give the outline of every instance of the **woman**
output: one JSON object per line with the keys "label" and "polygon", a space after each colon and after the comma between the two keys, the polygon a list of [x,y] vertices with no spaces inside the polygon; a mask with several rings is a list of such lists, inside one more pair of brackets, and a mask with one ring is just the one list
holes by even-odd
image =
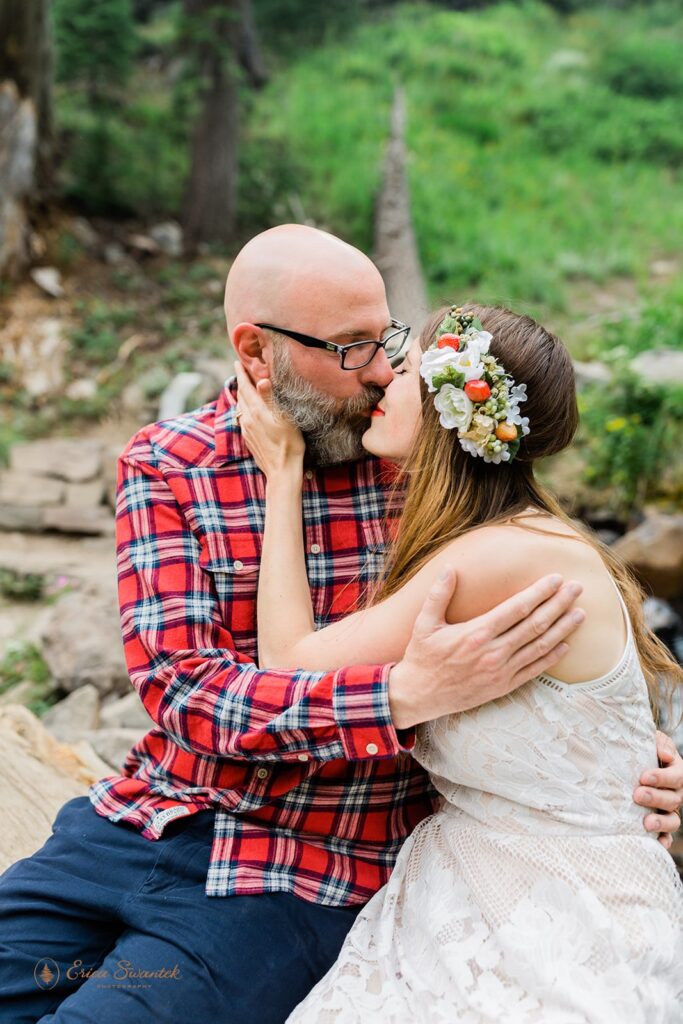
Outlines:
{"label": "woman", "polygon": [[384,581],[368,608],[315,632],[300,528],[303,438],[271,411],[268,381],[255,390],[240,373],[241,423],[248,445],[267,477],[267,512],[258,600],[260,661],[270,667],[332,668],[348,664],[350,649],[357,663],[399,660],[427,591],[446,566],[457,567],[457,585],[447,620],[461,622],[486,611],[546,572],[557,572],[582,582],[585,617],[553,675],[538,676],[504,698],[421,726],[413,755],[430,773],[444,804],[405,841],[389,883],[361,910],[335,964],[288,1021],[543,1024],[671,1023],[680,1014],[683,892],[671,859],[653,837],[645,835],[630,794],[642,763],[655,763],[655,727],[649,699],[663,677],[680,685],[683,673],[644,625],[638,586],[612,552],[569,519],[533,475],[536,460],[564,449],[572,440],[578,421],[572,363],[563,344],[531,319],[496,307],[442,309],[428,324],[380,402],[362,442],[369,452],[402,464],[406,501]]}

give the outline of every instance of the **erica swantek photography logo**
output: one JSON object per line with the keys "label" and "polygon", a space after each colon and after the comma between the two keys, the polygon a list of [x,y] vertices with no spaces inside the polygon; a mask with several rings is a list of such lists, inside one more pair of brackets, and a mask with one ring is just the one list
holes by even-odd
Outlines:
{"label": "erica swantek photography logo", "polygon": [[84,982],[90,979],[97,979],[98,987],[137,988],[150,988],[153,981],[159,980],[166,982],[181,979],[181,973],[178,964],[150,968],[124,959],[118,961],[110,968],[83,965],[83,960],[76,959],[67,967],[62,969],[52,958],[43,958],[36,963],[33,971],[36,985],[43,990],[54,988],[62,976],[70,982]]}

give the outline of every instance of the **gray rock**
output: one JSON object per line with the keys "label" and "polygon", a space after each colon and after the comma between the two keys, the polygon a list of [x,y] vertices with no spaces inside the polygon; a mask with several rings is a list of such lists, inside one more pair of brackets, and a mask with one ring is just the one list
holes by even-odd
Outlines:
{"label": "gray rock", "polygon": [[151,228],[149,234],[152,239],[163,253],[172,257],[178,257],[182,256],[183,250],[183,234],[181,226],[177,222],[170,221],[156,224]]}
{"label": "gray rock", "polygon": [[117,466],[121,450],[120,446],[109,446],[104,455],[104,480],[107,504],[113,511],[116,506]]}
{"label": "gray rock", "polygon": [[105,494],[105,486],[104,477],[82,483],[70,483],[66,485],[66,505],[71,508],[80,509],[90,509],[98,507],[103,501]]}
{"label": "gray rock", "polygon": [[61,392],[64,381],[64,360],[70,345],[64,334],[63,325],[58,318],[36,318],[15,345],[15,351],[12,360],[18,371],[24,388],[33,397],[41,397]]}
{"label": "gray rock", "polygon": [[683,590],[683,514],[671,515],[652,513],[634,529],[628,532],[613,545],[614,552],[627,561],[641,579],[650,586],[655,596],[667,599],[677,597]]}
{"label": "gray rock", "polygon": [[103,454],[103,443],[96,441],[61,438],[15,444],[10,451],[10,468],[17,471],[56,478],[75,483],[85,482],[98,476],[102,468]]}
{"label": "gray rock", "polygon": [[86,684],[92,684],[101,695],[113,692],[123,694],[129,691],[130,683],[124,659],[117,603],[114,589],[109,594],[91,587],[66,594],[52,607],[42,627],[41,636],[42,653],[57,685],[69,693]]}
{"label": "gray rock", "polygon": [[96,396],[98,389],[96,381],[90,378],[78,378],[66,387],[66,396],[73,401],[86,401],[90,400]]}
{"label": "gray rock", "polygon": [[9,470],[0,471],[0,503],[9,505],[42,506],[57,504],[64,499],[65,484],[57,479],[45,477]]}
{"label": "gray rock", "polygon": [[132,691],[120,698],[103,705],[101,709],[100,720],[101,727],[138,729],[144,732],[148,731],[156,725],[146,711],[136,691]]}
{"label": "gray rock", "polygon": [[88,734],[87,739],[97,755],[114,769],[120,770],[130,749],[143,735],[139,730],[126,728],[102,728]]}
{"label": "gray rock", "polygon": [[106,244],[103,251],[104,261],[110,265],[119,265],[128,261],[124,248],[119,244],[115,242]]}
{"label": "gray rock", "polygon": [[658,631],[666,629],[671,629],[680,628],[681,624],[680,618],[670,604],[665,600],[647,595],[643,602],[644,619],[648,628],[654,631]]}
{"label": "gray rock", "polygon": [[195,372],[183,372],[176,375],[161,396],[158,415],[160,420],[172,418],[181,414],[188,410],[191,405],[190,399],[202,383],[202,374]]}
{"label": "gray rock", "polygon": [[150,256],[155,255],[160,252],[160,247],[156,241],[150,237],[142,234],[132,234],[125,240],[129,248],[142,255]]}
{"label": "gray rock", "polygon": [[0,503],[0,529],[6,531],[41,532],[45,529],[44,510],[37,506],[31,506]]}
{"label": "gray rock", "polygon": [[45,507],[43,511],[43,521],[45,529],[51,529],[62,533],[95,536],[104,536],[113,535],[115,531],[115,521],[110,509],[102,504],[95,507],[83,507],[63,505]]}
{"label": "gray rock", "polygon": [[64,289],[61,282],[61,276],[58,270],[53,267],[37,267],[30,270],[30,275],[35,284],[43,290],[47,294],[55,298],[61,298],[64,294]]}
{"label": "gray rock", "polygon": [[631,369],[640,377],[646,381],[658,385],[663,383],[679,385],[683,384],[683,352],[672,349],[657,349],[639,353],[630,363]]}
{"label": "gray rock", "polygon": [[609,383],[611,379],[611,372],[607,366],[599,361],[585,362],[574,360],[574,366],[577,389],[579,390],[588,385]]}
{"label": "gray rock", "polygon": [[15,704],[25,704],[29,701],[33,694],[35,689],[35,684],[28,680],[22,680],[3,691],[0,695],[0,707]]}
{"label": "gray rock", "polygon": [[83,217],[76,217],[69,223],[69,231],[82,247],[89,250],[95,250],[99,243],[99,236],[88,221]]}
{"label": "gray rock", "polygon": [[42,717],[42,722],[59,742],[72,743],[83,739],[98,726],[100,697],[97,688],[91,684],[85,684],[72,692],[65,698],[50,708]]}

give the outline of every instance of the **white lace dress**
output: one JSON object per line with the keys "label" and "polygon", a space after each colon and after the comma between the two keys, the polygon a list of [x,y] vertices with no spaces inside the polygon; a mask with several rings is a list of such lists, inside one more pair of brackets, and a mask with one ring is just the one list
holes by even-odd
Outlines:
{"label": "white lace dress", "polygon": [[627,615],[628,640],[618,667],[592,682],[568,685],[544,674],[508,696],[473,711],[422,726],[414,756],[428,769],[444,800],[442,809],[422,822],[404,844],[390,880],[359,913],[334,966],[290,1016],[287,1024],[414,1024],[673,1024],[683,1020],[683,889],[669,853],[642,829],[642,813],[631,799],[641,771],[656,764],[655,731],[646,689]]}

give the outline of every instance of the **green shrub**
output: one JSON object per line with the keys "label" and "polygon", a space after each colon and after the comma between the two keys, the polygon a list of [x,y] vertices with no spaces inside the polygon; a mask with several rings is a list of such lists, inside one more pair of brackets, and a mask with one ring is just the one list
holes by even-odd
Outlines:
{"label": "green shrub", "polygon": [[617,37],[601,56],[599,67],[599,74],[609,87],[618,93],[654,100],[683,95],[683,62],[681,58],[681,41],[675,38],[650,36],[646,38],[639,34]]}

